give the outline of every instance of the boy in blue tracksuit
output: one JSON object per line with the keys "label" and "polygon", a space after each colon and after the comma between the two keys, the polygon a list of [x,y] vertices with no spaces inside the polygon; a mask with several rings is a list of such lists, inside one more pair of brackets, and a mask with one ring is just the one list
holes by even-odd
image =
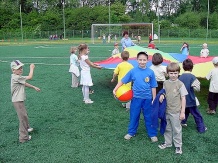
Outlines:
{"label": "boy in blue tracksuit", "polygon": [[205,132],[207,129],[205,126],[203,118],[196,104],[196,97],[194,91],[194,90],[199,91],[200,91],[200,83],[199,81],[191,72],[193,68],[193,64],[192,60],[188,59],[187,59],[183,61],[183,68],[185,72],[179,77],[179,80],[183,82],[188,92],[188,95],[186,95],[186,103],[185,114],[185,118],[181,123],[182,126],[187,126],[187,122],[190,112],[193,116],[197,127],[198,132],[201,133]]}
{"label": "boy in blue tracksuit", "polygon": [[132,138],[137,133],[137,129],[139,124],[140,115],[141,111],[143,112],[144,120],[146,129],[148,133],[148,135],[151,139],[152,143],[158,141],[156,135],[157,137],[157,129],[154,127],[152,127],[151,118],[151,110],[152,100],[155,99],[156,95],[156,91],[157,83],[153,70],[150,69],[146,67],[146,64],[148,60],[148,56],[146,52],[139,52],[137,55],[138,67],[136,67],[130,70],[116,86],[113,91],[114,96],[116,91],[120,86],[129,82],[132,82],[133,84],[132,88],[133,92],[133,97],[131,101],[130,110],[130,120],[128,128],[128,134],[124,135],[124,139],[128,140]]}

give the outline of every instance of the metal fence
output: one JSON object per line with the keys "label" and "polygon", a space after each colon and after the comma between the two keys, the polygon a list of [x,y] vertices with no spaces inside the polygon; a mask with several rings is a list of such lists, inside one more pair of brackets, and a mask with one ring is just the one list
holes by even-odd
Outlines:
{"label": "metal fence", "polygon": [[[47,31],[31,32],[23,31],[23,33],[19,32],[6,32],[0,31],[0,39],[1,41],[8,40],[19,40],[23,38],[24,39],[63,39],[64,36],[63,31]],[[171,29],[165,30],[167,29],[163,29],[161,30],[160,31],[160,37],[165,38],[173,38],[171,37],[178,38],[206,38],[204,37],[213,38],[218,38],[218,30],[209,30],[208,33],[208,37],[206,29]],[[65,38],[79,38],[77,39],[84,38],[91,38],[91,30],[66,30],[65,33]],[[134,29],[137,31],[136,33],[142,36],[146,35],[145,34],[141,33],[139,33],[140,29]],[[159,32],[155,31],[154,30],[154,34],[156,34]]]}

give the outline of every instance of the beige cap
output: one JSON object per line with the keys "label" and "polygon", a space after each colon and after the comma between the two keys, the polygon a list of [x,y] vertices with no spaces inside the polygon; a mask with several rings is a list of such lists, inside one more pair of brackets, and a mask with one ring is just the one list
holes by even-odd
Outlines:
{"label": "beige cap", "polygon": [[11,69],[15,69],[16,70],[23,66],[24,64],[18,60],[14,60],[16,61],[11,62]]}

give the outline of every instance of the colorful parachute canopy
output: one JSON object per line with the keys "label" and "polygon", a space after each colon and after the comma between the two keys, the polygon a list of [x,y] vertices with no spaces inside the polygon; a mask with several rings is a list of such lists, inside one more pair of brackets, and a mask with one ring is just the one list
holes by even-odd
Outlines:
{"label": "colorful parachute canopy", "polygon": [[[162,65],[166,66],[171,62],[176,62],[180,63],[181,70],[182,70],[183,70],[182,67],[181,63],[187,58],[191,59],[193,61],[194,65],[193,71],[192,72],[196,77],[200,77],[204,78],[209,72],[213,67],[214,69],[213,63],[211,62],[214,57],[200,58],[202,57],[196,56],[188,56],[183,54],[175,53],[166,53],[159,50],[153,49],[145,48],[138,46],[134,46],[124,49],[130,53],[130,56],[128,62],[132,64],[134,67],[138,65],[136,57],[139,51],[146,51],[149,56],[148,63],[147,61],[147,65],[149,68],[152,64],[151,60],[154,53],[160,53],[163,57],[164,61],[163,61]],[[122,60],[120,54],[121,53],[118,54],[113,56],[105,60],[99,61],[94,63],[100,64],[103,67],[107,69],[115,69],[118,64],[123,61]],[[184,71],[182,71],[180,72],[182,73]]]}

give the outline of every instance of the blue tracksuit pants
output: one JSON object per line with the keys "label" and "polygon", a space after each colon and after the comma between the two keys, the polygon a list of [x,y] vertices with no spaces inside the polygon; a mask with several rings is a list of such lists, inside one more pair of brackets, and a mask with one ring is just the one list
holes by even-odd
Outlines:
{"label": "blue tracksuit pants", "polygon": [[137,133],[137,129],[139,124],[140,115],[141,111],[143,113],[145,126],[146,129],[149,137],[157,136],[157,129],[151,125],[151,114],[152,106],[151,108],[152,100],[150,99],[145,99],[135,98],[133,97],[132,101],[131,99],[130,112],[130,120],[128,128],[128,134],[133,136]]}
{"label": "blue tracksuit pants", "polygon": [[195,122],[196,123],[198,132],[201,132],[199,133],[205,132],[205,126],[202,116],[197,107],[198,106],[195,106],[191,107],[186,107],[185,112],[185,119],[180,123],[185,124],[187,121],[190,113],[193,115]]}

